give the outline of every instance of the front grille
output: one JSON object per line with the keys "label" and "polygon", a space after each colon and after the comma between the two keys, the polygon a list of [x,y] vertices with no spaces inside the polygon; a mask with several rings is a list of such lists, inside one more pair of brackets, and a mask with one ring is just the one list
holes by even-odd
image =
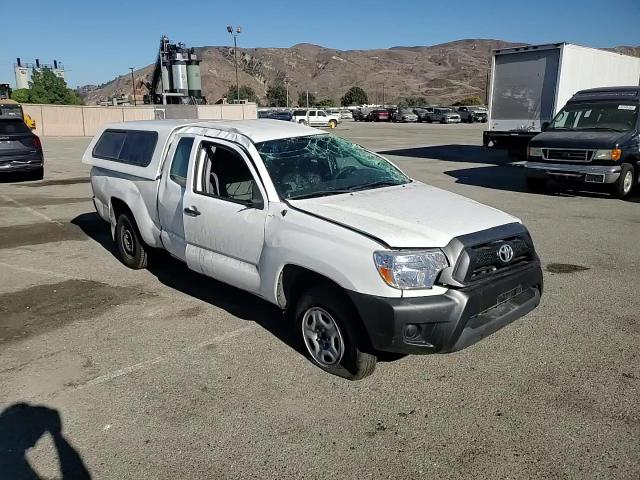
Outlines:
{"label": "front grille", "polygon": [[543,159],[547,160],[551,160],[573,162],[590,162],[594,154],[594,150],[578,149],[557,149],[549,148],[547,149],[542,149]]}
{"label": "front grille", "polygon": [[[533,252],[528,243],[523,239],[519,237],[516,237],[507,239],[495,241],[490,243],[467,248],[467,253],[469,256],[469,264],[466,277],[466,281],[475,281],[497,272],[508,269],[528,263],[534,259]],[[513,252],[513,257],[507,262],[502,261],[498,255],[499,249],[504,245],[510,246]]]}

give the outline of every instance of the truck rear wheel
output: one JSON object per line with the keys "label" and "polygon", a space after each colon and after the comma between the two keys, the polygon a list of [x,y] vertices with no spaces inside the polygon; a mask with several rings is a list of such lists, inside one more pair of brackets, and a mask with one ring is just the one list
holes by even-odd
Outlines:
{"label": "truck rear wheel", "polygon": [[359,380],[372,374],[375,368],[377,360],[376,356],[363,351],[357,332],[360,319],[341,291],[334,287],[325,285],[313,286],[303,294],[297,303],[295,312],[296,324],[301,336],[305,351],[313,362],[322,369],[329,373],[351,380]]}
{"label": "truck rear wheel", "polygon": [[630,164],[624,163],[622,166],[620,175],[617,181],[612,185],[613,189],[613,196],[621,199],[627,197],[632,190],[634,185],[635,177],[634,167]]}
{"label": "truck rear wheel", "polygon": [[120,214],[116,223],[115,236],[115,240],[121,261],[128,267],[134,269],[142,269],[146,268],[148,261],[148,254],[146,250],[144,242],[142,241],[135,221],[129,218],[128,214]]}

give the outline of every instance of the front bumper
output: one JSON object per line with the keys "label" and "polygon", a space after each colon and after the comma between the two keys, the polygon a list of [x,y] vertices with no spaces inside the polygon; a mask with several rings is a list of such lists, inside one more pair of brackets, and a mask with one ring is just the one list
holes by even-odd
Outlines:
{"label": "front bumper", "polygon": [[354,292],[349,294],[363,322],[373,349],[383,351],[407,354],[449,353],[463,349],[490,335],[533,310],[539,304],[543,286],[543,279],[540,263],[537,259],[518,271],[495,277],[472,286],[458,289],[450,289],[443,295],[423,297],[389,298],[366,295]]}
{"label": "front bumper", "polygon": [[0,172],[12,172],[29,171],[43,167],[43,157],[36,154],[34,155],[6,156],[0,156]]}
{"label": "front bumper", "polygon": [[621,171],[621,165],[608,165],[568,164],[544,162],[527,161],[524,165],[528,172],[529,176],[565,178],[564,179],[581,181],[589,183],[615,183],[619,178]]}

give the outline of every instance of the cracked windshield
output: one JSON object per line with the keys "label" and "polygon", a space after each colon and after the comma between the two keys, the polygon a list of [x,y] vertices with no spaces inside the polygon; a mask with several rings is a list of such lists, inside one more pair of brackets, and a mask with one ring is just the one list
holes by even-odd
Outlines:
{"label": "cracked windshield", "polygon": [[330,195],[408,183],[410,179],[389,162],[357,145],[330,134],[326,134],[273,140],[264,142],[256,145],[277,190],[280,197],[287,199],[299,199]]}

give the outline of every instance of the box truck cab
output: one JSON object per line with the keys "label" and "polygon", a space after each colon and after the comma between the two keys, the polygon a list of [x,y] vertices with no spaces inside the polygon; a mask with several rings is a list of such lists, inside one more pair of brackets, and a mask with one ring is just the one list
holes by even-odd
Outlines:
{"label": "box truck cab", "polygon": [[577,91],[600,87],[615,87],[640,84],[640,58],[628,56],[613,52],[564,43],[556,43],[494,50],[489,83],[489,129],[483,133],[483,146],[508,149],[512,154],[525,157],[528,142],[541,131]]}
{"label": "box truck cab", "polygon": [[547,179],[552,178],[584,183],[609,185],[612,193],[619,198],[626,197],[638,183],[640,166],[639,114],[640,106],[640,86],[590,89],[577,92],[553,119],[545,131],[536,136],[528,143],[527,184],[533,189],[545,188]]}

